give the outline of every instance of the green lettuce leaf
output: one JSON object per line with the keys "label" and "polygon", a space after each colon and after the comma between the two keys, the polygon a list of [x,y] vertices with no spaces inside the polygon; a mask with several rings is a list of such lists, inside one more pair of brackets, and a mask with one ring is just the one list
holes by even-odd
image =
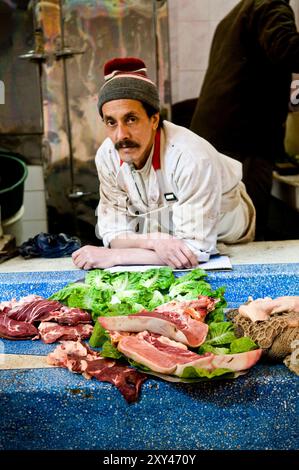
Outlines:
{"label": "green lettuce leaf", "polygon": [[181,300],[187,300],[196,299],[200,295],[206,295],[210,296],[212,292],[211,285],[204,281],[190,280],[189,281],[181,282],[172,286],[169,291],[169,295],[172,299]]}
{"label": "green lettuce leaf", "polygon": [[225,291],[225,287],[220,287],[214,291],[213,290],[209,296],[214,298],[218,300],[213,311],[209,312],[205,319],[205,322],[209,325],[210,323],[217,322],[222,322],[225,320],[224,309],[227,305],[227,303],[224,297]]}
{"label": "green lettuce leaf", "polygon": [[170,300],[168,295],[163,295],[160,291],[156,290],[154,290],[152,294],[152,298],[151,299],[148,303],[147,306],[147,310],[151,311],[153,310],[160,305],[161,305],[168,302]]}
{"label": "green lettuce leaf", "polygon": [[204,344],[208,344],[214,346],[221,346],[229,344],[236,339],[234,332],[234,325],[230,322],[214,322],[210,323],[207,338]]}
{"label": "green lettuce leaf", "polygon": [[89,345],[92,347],[96,348],[101,347],[104,343],[105,342],[110,340],[109,333],[102,327],[98,321],[96,321],[93,330],[91,337],[89,339]]}
{"label": "green lettuce leaf", "polygon": [[143,372],[151,372],[151,369],[144,365],[137,362],[132,359],[127,358],[124,356],[127,361],[128,361],[131,366]]}
{"label": "green lettuce leaf", "polygon": [[183,275],[176,278],[175,283],[176,284],[183,282],[196,280],[197,281],[202,280],[207,277],[207,273],[203,270],[199,268],[196,268]]}
{"label": "green lettuce leaf", "polygon": [[138,285],[139,276],[135,275],[139,273],[133,273],[134,277],[130,276],[130,272],[122,272],[124,273],[120,273],[116,276],[114,276],[111,280],[111,285],[113,289],[116,293],[125,292],[131,290],[136,290],[136,286]]}
{"label": "green lettuce leaf", "polygon": [[189,366],[184,369],[184,370],[180,377],[185,378],[198,378],[196,377],[212,379],[221,376],[224,378],[227,374],[229,376],[235,372],[230,369],[224,368],[217,368],[211,371],[209,371],[205,369]]}
{"label": "green lettuce leaf", "polygon": [[136,313],[142,310],[146,309],[147,308],[143,305],[137,302],[135,302],[129,298],[127,298],[118,303],[109,304],[106,316],[110,316],[127,315]]}
{"label": "green lettuce leaf", "polygon": [[247,337],[242,337],[236,339],[231,342],[230,347],[230,353],[233,354],[241,353],[253,350],[258,348],[258,346],[251,338]]}
{"label": "green lettuce leaf", "polygon": [[157,268],[150,269],[142,273],[139,283],[141,286],[152,291],[159,290],[163,292],[169,289],[171,285],[175,282],[175,278],[172,269],[168,267],[164,267],[166,268],[162,268],[156,269]]}
{"label": "green lettuce leaf", "polygon": [[111,290],[107,290],[97,289],[88,284],[76,283],[72,283],[54,294],[49,298],[52,300],[58,300],[69,307],[74,307],[83,309],[88,311],[92,313],[93,319],[98,316],[104,313],[108,310],[107,305],[110,301],[112,296]]}
{"label": "green lettuce leaf", "polygon": [[90,287],[84,283],[79,282],[81,283],[71,283],[66,286],[53,294],[49,297],[49,300],[56,300],[66,304],[66,302],[69,297],[72,293],[77,292],[88,291]]}
{"label": "green lettuce leaf", "polygon": [[99,269],[93,269],[95,270],[88,271],[86,272],[85,279],[85,283],[92,286],[96,288],[100,288],[103,284],[110,285],[110,282],[111,276],[110,272]]}
{"label": "green lettuce leaf", "polygon": [[215,347],[210,344],[205,343],[199,347],[198,352],[200,355],[207,353],[205,352],[210,352],[216,355],[227,354],[231,353],[230,352],[230,348],[220,347]]}
{"label": "green lettuce leaf", "polygon": [[101,355],[102,357],[106,357],[110,358],[119,359],[124,358],[123,354],[113,345],[112,345],[110,341],[105,341],[102,346]]}

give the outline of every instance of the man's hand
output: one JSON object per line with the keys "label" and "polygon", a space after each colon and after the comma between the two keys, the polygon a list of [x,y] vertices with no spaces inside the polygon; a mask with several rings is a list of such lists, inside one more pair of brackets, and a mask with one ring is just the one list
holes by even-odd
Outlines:
{"label": "man's hand", "polygon": [[101,247],[87,245],[77,250],[72,254],[72,258],[74,263],[78,268],[88,270],[88,269],[99,268],[104,269],[118,264],[118,256],[119,250]]}
{"label": "man's hand", "polygon": [[163,263],[176,269],[190,268],[194,267],[198,265],[198,261],[196,256],[187,246],[182,240],[171,237],[165,239],[161,237],[162,238],[156,239],[151,239],[151,244],[152,248],[156,253],[159,258],[163,261]]}

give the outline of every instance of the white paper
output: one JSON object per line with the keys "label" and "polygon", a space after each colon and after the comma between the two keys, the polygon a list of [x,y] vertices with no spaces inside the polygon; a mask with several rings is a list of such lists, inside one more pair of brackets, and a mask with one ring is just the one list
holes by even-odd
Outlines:
{"label": "white paper", "polygon": [[[230,260],[228,256],[220,255],[210,256],[210,260],[206,262],[201,263],[196,267],[206,270],[221,270],[232,269],[232,265]],[[115,266],[104,270],[114,273],[115,272],[134,271],[143,272],[149,269],[165,267],[166,266],[154,265],[129,265],[125,266],[124,265],[120,266]],[[173,270],[174,272],[189,271],[194,268],[184,269]]]}

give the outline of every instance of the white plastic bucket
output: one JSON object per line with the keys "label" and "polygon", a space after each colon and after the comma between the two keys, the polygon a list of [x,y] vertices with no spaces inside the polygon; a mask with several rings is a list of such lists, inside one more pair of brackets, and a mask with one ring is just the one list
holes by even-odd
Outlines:
{"label": "white plastic bucket", "polygon": [[23,240],[23,225],[22,220],[24,213],[24,206],[22,205],[20,209],[11,217],[4,220],[2,220],[2,225],[3,233],[5,234],[9,234],[15,237],[17,246],[21,244]]}

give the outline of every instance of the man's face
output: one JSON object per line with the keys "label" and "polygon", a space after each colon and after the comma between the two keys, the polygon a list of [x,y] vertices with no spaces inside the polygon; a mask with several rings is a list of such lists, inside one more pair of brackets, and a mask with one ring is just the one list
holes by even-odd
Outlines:
{"label": "man's face", "polygon": [[159,112],[149,118],[141,102],[129,99],[112,100],[104,104],[102,108],[103,116],[103,120],[105,124],[108,137],[111,139],[119,153],[121,160],[127,163],[133,163],[138,170],[143,167],[150,153],[154,140],[155,135],[159,120]]}

